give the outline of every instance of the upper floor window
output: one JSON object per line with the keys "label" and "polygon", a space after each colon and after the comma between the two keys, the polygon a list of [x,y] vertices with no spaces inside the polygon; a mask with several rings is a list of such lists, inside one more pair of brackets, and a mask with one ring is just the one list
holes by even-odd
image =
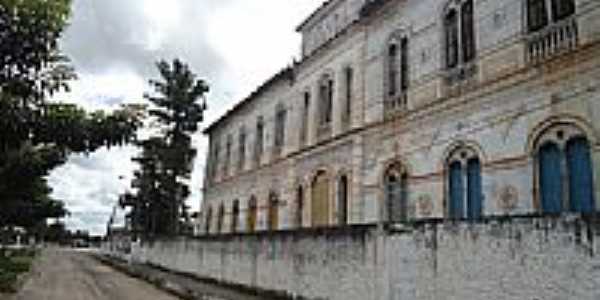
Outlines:
{"label": "upper floor window", "polygon": [[285,141],[285,128],[286,124],[287,112],[283,106],[279,106],[276,111],[275,124],[275,132],[274,141],[275,150],[278,154],[284,145]]}
{"label": "upper floor window", "polygon": [[311,94],[309,92],[305,92],[303,95],[303,99],[302,120],[301,129],[300,140],[301,144],[307,143],[306,142],[308,138],[308,127],[310,111],[309,112],[311,98]]}
{"label": "upper floor window", "polygon": [[227,138],[226,147],[225,160],[223,166],[223,173],[225,177],[229,175],[230,167],[231,154],[232,150],[233,137],[230,135],[228,135]]}
{"label": "upper floor window", "polygon": [[333,97],[333,88],[334,82],[332,78],[328,75],[324,75],[321,79],[319,83],[319,109],[320,113],[319,124],[322,125],[327,125],[331,123],[332,119]]}
{"label": "upper floor window", "polygon": [[386,111],[393,111],[393,110],[406,107],[406,92],[409,87],[409,73],[408,50],[409,52],[408,38],[395,33],[389,40],[387,44],[387,52],[386,64],[387,74],[385,82],[387,84]]}
{"label": "upper floor window", "polygon": [[256,128],[255,149],[254,151],[256,163],[260,165],[260,160],[262,157],[264,149],[264,122],[262,117],[258,117]]}
{"label": "upper floor window", "polygon": [[530,34],[526,37],[527,45],[527,55],[526,60],[530,62],[537,62],[562,53],[566,50],[572,50],[578,44],[578,27],[575,18],[569,18],[575,14],[575,0],[527,0],[527,29]]}
{"label": "upper floor window", "polygon": [[239,147],[238,152],[239,157],[238,164],[238,168],[239,170],[243,170],[245,165],[246,149],[246,130],[244,126],[242,126],[239,131],[238,146]]}
{"label": "upper floor window", "polygon": [[219,168],[220,150],[220,143],[218,139],[215,139],[214,144],[212,161],[210,170],[211,172],[211,176],[213,179],[216,178],[218,169]]}
{"label": "upper floor window", "polygon": [[476,151],[467,147],[460,147],[452,152],[447,161],[448,207],[448,214],[450,218],[461,219],[478,219],[482,217],[483,203],[483,199],[481,173],[481,163],[478,155]]}
{"label": "upper floor window", "polygon": [[345,81],[345,99],[344,108],[342,116],[342,123],[346,125],[350,122],[351,114],[353,91],[354,76],[354,72],[351,67],[347,67],[344,71]]}
{"label": "upper floor window", "polygon": [[555,22],[558,22],[572,16],[575,12],[575,0],[527,0],[527,13],[528,19],[527,23],[529,32],[533,32],[538,31]]}
{"label": "upper floor window", "polygon": [[444,16],[445,38],[445,45],[446,69],[452,69],[458,67],[463,64],[473,61],[476,55],[475,34],[474,27],[473,4],[473,0],[452,0],[448,7]]}

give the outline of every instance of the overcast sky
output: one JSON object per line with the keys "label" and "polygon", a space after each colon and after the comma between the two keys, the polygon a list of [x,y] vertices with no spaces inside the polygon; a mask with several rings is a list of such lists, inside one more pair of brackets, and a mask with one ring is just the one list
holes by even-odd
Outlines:
{"label": "overcast sky", "polygon": [[[195,72],[210,83],[209,108],[206,125],[216,119],[265,80],[299,56],[300,38],[294,31],[295,27],[324,1],[322,0],[74,0],[71,24],[61,42],[62,49],[71,58],[79,76],[79,80],[73,83],[71,93],[58,95],[57,100],[75,102],[89,109],[112,109],[122,103],[141,102],[144,91],[148,91],[147,79],[157,78],[153,62],[162,58],[169,60],[177,57],[189,63]],[[134,167],[130,160],[137,150],[130,147],[121,149],[101,150],[89,156],[78,155],[71,157],[68,163],[51,174],[50,182],[54,190],[54,197],[65,201],[72,215],[66,222],[70,229],[85,229],[97,234],[104,234],[106,223],[119,194],[129,187]],[[206,151],[206,142],[199,134],[195,139],[199,151],[191,185],[193,193],[188,202],[194,210],[198,210],[201,199],[202,175]]]}

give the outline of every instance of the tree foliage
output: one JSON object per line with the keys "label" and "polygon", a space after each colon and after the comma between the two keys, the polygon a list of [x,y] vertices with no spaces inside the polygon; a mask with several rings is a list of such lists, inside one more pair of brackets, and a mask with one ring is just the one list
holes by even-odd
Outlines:
{"label": "tree foliage", "polygon": [[77,152],[89,153],[103,146],[115,146],[134,141],[137,128],[141,126],[139,106],[125,106],[109,114],[102,112],[89,113],[73,104],[47,102],[48,97],[61,90],[68,90],[68,82],[76,77],[67,57],[60,52],[57,43],[69,20],[71,0],[0,0],[0,204],[0,227],[11,226],[35,227],[48,218],[59,218],[67,213],[63,202],[50,198],[51,189],[45,178],[51,170],[64,163],[70,153]]}
{"label": "tree foliage", "polygon": [[187,65],[176,59],[171,64],[161,60],[157,65],[162,80],[151,80],[150,85],[154,89],[154,93],[145,97],[155,106],[148,111],[160,125],[161,135],[139,142],[143,153],[133,160],[139,164],[140,168],[135,174],[133,186],[136,190],[136,194],[127,194],[122,197],[124,206],[132,207],[130,217],[136,229],[150,235],[171,235],[180,233],[181,219],[187,219],[187,208],[184,201],[191,194],[187,182],[190,178],[196,151],[193,147],[191,135],[198,131],[198,125],[203,119],[203,112],[207,109],[203,98],[209,90],[207,83],[203,80],[197,78]]}

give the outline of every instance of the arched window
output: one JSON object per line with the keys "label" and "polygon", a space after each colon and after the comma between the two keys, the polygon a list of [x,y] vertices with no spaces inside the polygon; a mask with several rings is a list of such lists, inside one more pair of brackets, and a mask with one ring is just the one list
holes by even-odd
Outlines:
{"label": "arched window", "polygon": [[475,220],[482,217],[483,205],[482,180],[481,177],[481,162],[476,151],[468,147],[458,147],[450,156],[447,161],[448,207],[448,214],[450,218]]}
{"label": "arched window", "polygon": [[220,204],[218,212],[217,223],[217,233],[222,233],[223,231],[223,226],[225,211],[224,204]]}
{"label": "arched window", "polygon": [[275,231],[279,229],[279,200],[276,194],[275,193],[271,193],[269,197],[268,214],[268,229],[271,231]]}
{"label": "arched window", "polygon": [[339,178],[338,183],[338,225],[347,225],[349,220],[348,219],[348,206],[349,208],[348,202],[349,196],[348,198],[349,186],[348,178],[345,174]]}
{"label": "arched window", "polygon": [[256,198],[253,195],[248,202],[247,219],[247,231],[250,232],[255,232],[256,228],[257,215],[258,211]]}
{"label": "arched window", "polygon": [[390,166],[385,173],[384,184],[386,216],[387,222],[401,222],[406,221],[407,217],[408,187],[408,174],[401,164],[397,163]]}
{"label": "arched window", "polygon": [[319,171],[315,177],[313,181],[312,188],[312,200],[311,215],[313,227],[329,226],[329,214],[330,198],[329,194],[330,188],[329,179],[325,171]]}
{"label": "arched window", "polygon": [[446,69],[453,69],[467,63],[471,62],[476,57],[475,32],[474,27],[473,4],[473,0],[451,0],[447,8],[444,16],[445,36],[445,45]]}
{"label": "arched window", "polygon": [[206,234],[210,234],[212,218],[212,208],[210,205],[207,209],[206,217],[205,222],[205,232]]}
{"label": "arched window", "polygon": [[238,232],[240,208],[240,205],[239,200],[234,200],[233,204],[231,222],[231,231],[232,233],[236,233]]}
{"label": "arched window", "polygon": [[569,124],[558,124],[545,131],[537,140],[538,145],[536,155],[540,206],[542,213],[559,213],[566,210],[571,212],[590,213],[595,212],[593,169],[590,146],[584,132],[577,127]]}
{"label": "arched window", "polygon": [[304,190],[302,186],[303,185],[299,185],[296,192],[296,204],[295,219],[295,223],[297,228],[301,228],[303,225],[303,220],[304,200]]}

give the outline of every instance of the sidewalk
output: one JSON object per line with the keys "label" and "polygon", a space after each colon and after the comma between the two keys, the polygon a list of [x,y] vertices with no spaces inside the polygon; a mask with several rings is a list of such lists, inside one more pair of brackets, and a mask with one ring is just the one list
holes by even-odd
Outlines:
{"label": "sidewalk", "polygon": [[[292,300],[292,298],[287,296],[277,295],[273,293],[253,291],[243,287],[231,286],[210,282],[184,274],[180,274],[152,266],[139,264],[130,264],[122,260],[104,255],[97,254],[95,257],[102,262],[111,266],[116,269],[129,275],[152,283],[158,287],[184,299],[213,300]],[[296,298],[298,300],[302,298]]]}

